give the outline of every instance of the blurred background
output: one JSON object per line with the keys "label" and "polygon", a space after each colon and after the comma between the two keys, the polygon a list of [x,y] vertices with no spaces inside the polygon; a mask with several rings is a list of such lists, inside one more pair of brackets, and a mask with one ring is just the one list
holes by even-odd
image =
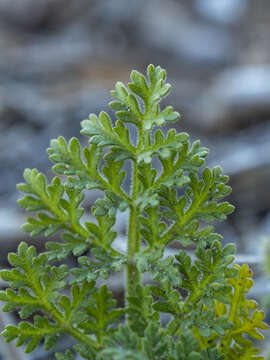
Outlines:
{"label": "blurred background", "polygon": [[[15,184],[21,182],[24,167],[35,167],[51,176],[49,163],[46,152],[50,139],[62,135],[68,138],[75,136],[80,137],[80,121],[88,117],[89,112],[109,111],[107,104],[111,99],[109,91],[117,80],[127,82],[132,68],[144,72],[149,63],[160,65],[168,71],[168,77],[173,86],[172,94],[165,100],[182,114],[182,119],[176,124],[177,130],[190,132],[192,139],[200,138],[203,145],[211,149],[208,166],[220,164],[226,174],[230,175],[233,192],[229,199],[236,207],[236,211],[225,224],[218,224],[217,229],[224,237],[226,242],[236,242],[238,249],[238,262],[249,262],[254,271],[256,282],[252,295],[260,301],[270,290],[269,278],[262,272],[263,244],[270,235],[270,2],[266,0],[136,0],[0,0],[0,225],[1,267],[7,266],[7,252],[15,249],[20,240],[30,240],[20,231],[20,225],[24,222],[25,214],[15,203],[19,197]],[[19,351],[10,354],[10,349],[0,343],[0,352],[5,353],[3,359],[25,359]],[[28,355],[27,359],[49,359],[41,350],[32,356]],[[125,215],[116,224],[121,232],[125,227]],[[2,324],[10,320],[5,313],[1,320]]]}

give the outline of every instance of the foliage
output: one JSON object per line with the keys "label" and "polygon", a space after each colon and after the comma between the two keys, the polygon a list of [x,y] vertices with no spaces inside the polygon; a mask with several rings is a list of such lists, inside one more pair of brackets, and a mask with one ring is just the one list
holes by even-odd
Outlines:
{"label": "foliage", "polygon": [[[0,277],[10,285],[0,293],[0,298],[5,304],[2,311],[18,311],[21,320],[18,326],[8,325],[1,335],[8,341],[16,340],[17,347],[25,344],[25,352],[30,353],[42,342],[46,350],[53,348],[61,335],[66,334],[74,338],[76,344],[64,354],[56,354],[57,360],[75,360],[75,353],[88,360],[198,360],[263,359],[251,341],[263,339],[260,329],[265,329],[262,312],[258,310],[255,302],[245,297],[252,285],[251,272],[247,265],[233,265],[235,249],[233,244],[222,246],[222,236],[214,232],[213,221],[224,220],[233,211],[234,207],[222,199],[231,192],[228,180],[219,166],[201,170],[208,152],[198,141],[190,143],[189,135],[175,130],[162,131],[159,127],[179,119],[179,114],[170,106],[161,109],[160,102],[170,91],[170,86],[166,81],[166,71],[151,64],[147,69],[147,77],[133,70],[128,87],[118,81],[112,93],[114,100],[109,104],[117,118],[113,122],[107,113],[91,114],[88,120],[83,120],[81,133],[88,137],[89,144],[83,148],[75,137],[68,142],[62,137],[52,140],[48,152],[56,176],[50,181],[36,169],[24,171],[25,182],[17,187],[25,195],[18,204],[33,214],[22,228],[33,237],[43,233],[47,238],[57,234],[61,240],[46,242],[47,251],[37,255],[34,247],[21,242],[16,253],[9,254],[10,270],[1,270]],[[126,268],[125,306],[120,308],[105,283],[111,275]],[[114,228],[117,213],[129,209],[126,253],[119,251],[115,245],[117,234]],[[103,197],[97,200],[91,211],[93,221],[84,221],[84,192],[97,189],[103,193]],[[177,240],[182,248],[175,256],[167,254],[167,245]],[[132,162],[131,187],[126,187],[125,162]],[[62,263],[69,256],[77,258],[77,266],[70,268]],[[147,284],[143,286],[142,277],[146,272],[151,277]],[[131,138],[130,127],[136,128],[136,139]],[[194,253],[187,252],[186,246],[192,246]],[[103,283],[99,288],[96,282],[101,279]],[[161,169],[154,165],[159,161]]]}

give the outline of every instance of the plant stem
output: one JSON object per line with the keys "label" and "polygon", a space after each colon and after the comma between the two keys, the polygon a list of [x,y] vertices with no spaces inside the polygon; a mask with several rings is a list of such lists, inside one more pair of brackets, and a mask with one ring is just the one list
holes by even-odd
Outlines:
{"label": "plant stem", "polygon": [[[137,218],[137,209],[134,202],[130,209],[129,223],[128,230],[128,239],[127,258],[128,260],[126,278],[126,301],[128,306],[128,297],[135,295],[137,285],[141,284],[141,277],[138,271],[134,262],[134,258],[136,253],[140,250],[140,242],[138,229]],[[137,196],[138,188],[137,190],[138,185],[137,172],[137,166],[135,163],[133,171],[134,172],[133,181],[133,199],[135,200]]]}
{"label": "plant stem", "polygon": [[[135,264],[135,256],[140,250],[140,238],[139,233],[138,214],[138,210],[135,202],[136,202],[138,195],[139,186],[138,171],[138,166],[135,160],[133,168],[132,196],[132,204],[130,207],[129,221],[128,230],[127,258],[126,275],[126,305],[128,309],[130,306],[129,301],[129,297],[133,297],[136,296],[136,290],[137,286],[142,284],[141,274],[139,272]],[[142,139],[140,131],[138,142],[138,148],[140,148]],[[131,320],[128,315],[127,319],[129,326],[131,321]]]}

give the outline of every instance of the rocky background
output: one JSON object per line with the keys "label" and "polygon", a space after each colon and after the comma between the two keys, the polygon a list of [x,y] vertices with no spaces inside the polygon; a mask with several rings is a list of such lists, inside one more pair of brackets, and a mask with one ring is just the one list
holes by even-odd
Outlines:
{"label": "rocky background", "polygon": [[[270,293],[270,282],[261,272],[263,243],[270,234],[270,27],[270,2],[266,0],[147,0],[128,1],[124,0],[0,0],[0,224],[1,266],[7,266],[6,258],[7,252],[15,249],[19,241],[29,239],[19,230],[25,216],[15,203],[19,196],[15,184],[21,181],[24,167],[34,167],[49,174],[49,163],[46,152],[50,139],[62,135],[68,137],[79,136],[80,122],[91,112],[99,112],[102,108],[108,111],[107,103],[110,99],[109,91],[117,80],[126,82],[132,67],[143,72],[149,63],[158,64],[167,69],[169,80],[173,85],[173,91],[167,100],[182,114],[182,120],[176,125],[178,129],[190,132],[193,138],[200,138],[203,144],[211,149],[210,166],[221,164],[225,173],[230,175],[233,192],[229,200],[236,206],[236,210],[227,223],[218,225],[218,230],[224,235],[226,242],[236,242],[238,247],[238,261],[251,263],[257,277],[253,295],[260,301],[263,294]],[[0,352],[5,360],[34,359],[50,359],[41,350],[26,357],[19,351],[0,343]],[[114,280],[113,286],[117,292],[122,290],[122,278]],[[121,233],[125,227],[125,215],[117,225]],[[1,317],[1,325],[12,320],[6,314]]]}

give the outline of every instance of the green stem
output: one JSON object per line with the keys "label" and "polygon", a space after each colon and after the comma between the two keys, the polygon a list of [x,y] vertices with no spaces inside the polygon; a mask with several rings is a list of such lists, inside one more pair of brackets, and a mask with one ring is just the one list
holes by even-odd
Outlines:
{"label": "green stem", "polygon": [[[127,306],[128,304],[128,297],[136,295],[135,294],[137,284],[138,286],[141,282],[141,278],[139,273],[134,262],[135,255],[140,249],[140,242],[138,229],[137,218],[137,209],[134,203],[130,209],[129,223],[128,230],[128,239],[127,256],[128,264],[127,262],[126,285],[126,292]],[[137,185],[138,181],[137,176],[137,165],[135,164],[133,169],[134,173],[133,182],[133,199],[135,200],[137,196],[137,190],[138,192]]]}
{"label": "green stem", "polygon": [[[142,284],[141,275],[138,270],[135,263],[135,256],[140,250],[140,238],[139,233],[138,214],[138,210],[136,205],[136,201],[138,196],[139,189],[138,166],[135,159],[133,169],[132,197],[132,204],[130,207],[129,221],[128,230],[127,258],[126,273],[126,305],[128,309],[130,307],[129,298],[136,296],[136,290],[137,286]],[[141,148],[142,140],[142,131],[139,131],[138,150]],[[132,319],[128,315],[127,321],[130,326],[131,320]]]}

